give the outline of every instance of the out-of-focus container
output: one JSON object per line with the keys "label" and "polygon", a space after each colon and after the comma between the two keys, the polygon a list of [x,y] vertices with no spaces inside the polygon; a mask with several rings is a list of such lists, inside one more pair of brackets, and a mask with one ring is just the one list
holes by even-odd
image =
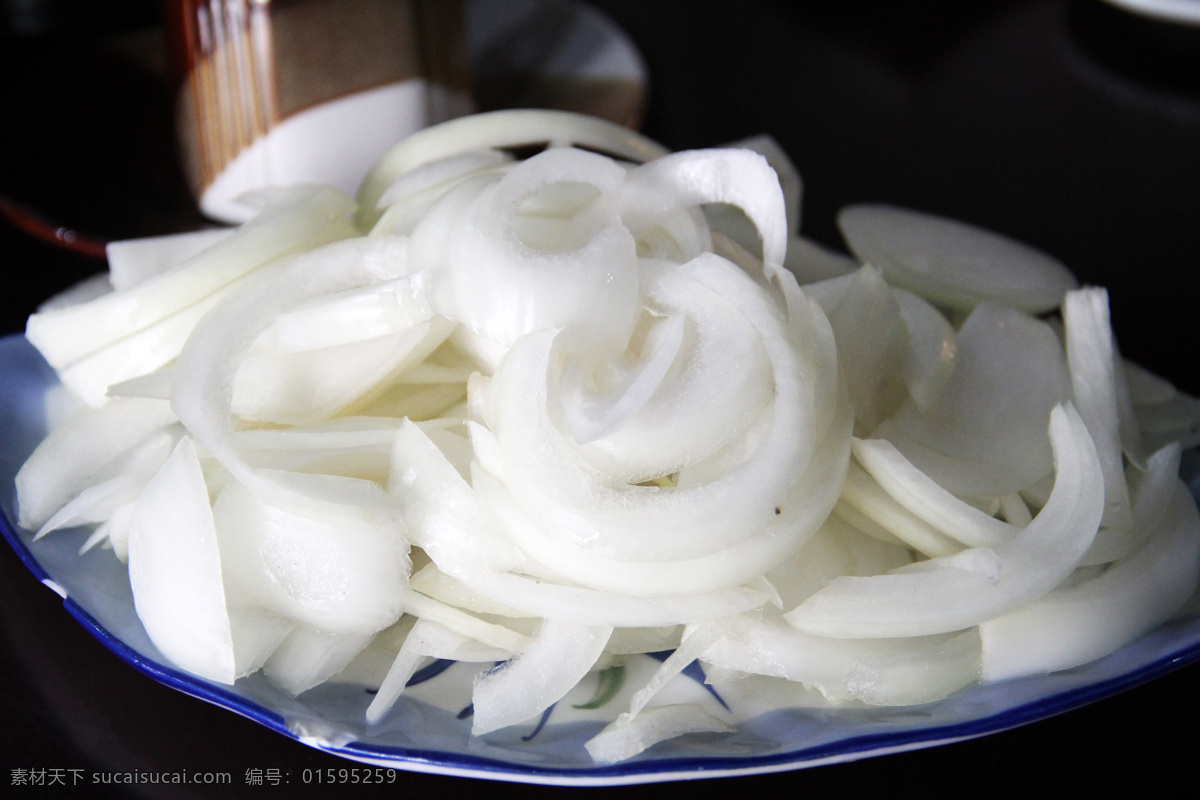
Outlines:
{"label": "out-of-focus container", "polygon": [[1111,4],[1130,12],[1166,22],[1200,27],[1200,0],[1105,0]]}
{"label": "out-of-focus container", "polygon": [[256,210],[238,198],[259,188],[317,182],[332,184],[351,194],[370,165],[394,143],[418,129],[472,111],[463,0],[172,0],[167,21],[178,84],[177,122],[186,173],[202,213],[219,221],[240,223]]}

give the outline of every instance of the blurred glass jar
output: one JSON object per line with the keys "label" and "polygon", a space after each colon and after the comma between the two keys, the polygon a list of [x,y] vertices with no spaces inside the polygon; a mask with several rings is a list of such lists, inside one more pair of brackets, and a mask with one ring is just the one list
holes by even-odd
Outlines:
{"label": "blurred glass jar", "polygon": [[472,111],[463,0],[171,0],[167,20],[177,84],[177,125],[188,181],[204,215],[232,224],[246,220],[256,209],[238,200],[243,194],[260,188],[315,182],[332,184],[352,195],[369,166],[393,144],[415,130]]}

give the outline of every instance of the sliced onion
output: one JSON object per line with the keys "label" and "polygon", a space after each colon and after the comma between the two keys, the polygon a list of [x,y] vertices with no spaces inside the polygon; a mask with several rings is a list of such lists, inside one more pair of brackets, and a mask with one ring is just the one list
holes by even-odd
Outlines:
{"label": "sliced onion", "polygon": [[951,494],[914,466],[891,443],[884,440],[855,440],[852,447],[855,456],[868,472],[897,502],[942,533],[969,546],[996,546],[1011,539],[1017,532],[1017,527],[982,512]]}
{"label": "sliced onion", "polygon": [[920,554],[930,557],[946,556],[959,552],[962,548],[961,544],[912,512],[884,490],[856,461],[850,463],[837,510],[843,518],[882,541],[901,542]]}
{"label": "sliced onion", "polygon": [[119,290],[127,289],[186,261],[231,235],[237,229],[225,228],[213,228],[192,232],[148,237],[110,242],[104,247],[109,269],[108,274],[112,289]]}
{"label": "sliced onion", "polygon": [[903,638],[843,639],[827,638],[803,633],[778,620],[742,619],[722,627],[722,637],[701,656],[705,664],[743,672],[783,678],[810,686],[834,702],[858,701],[872,705],[913,705],[940,700],[978,680],[981,641],[975,629],[956,634]]}
{"label": "sliced onion", "polygon": [[[812,429],[819,417],[811,388],[800,376],[809,375],[784,323],[750,279],[716,255],[691,262],[689,273],[731,301],[730,313],[743,316],[757,330],[772,366],[775,396],[769,429],[765,430],[755,451],[721,477],[699,485],[675,489],[630,485],[598,473],[576,454],[573,443],[560,432],[546,412],[553,334],[528,336],[509,352],[493,386],[495,427],[504,463],[505,482],[515,501],[535,526],[513,528],[531,536],[521,543],[536,559],[552,558],[553,567],[592,587],[646,594],[671,594],[678,570],[633,590],[629,578],[632,562],[678,563],[724,552],[740,561],[762,557],[746,534],[764,530],[763,538],[792,537],[795,550],[823,518],[828,509],[796,508],[789,502],[799,477],[801,481],[824,432]],[[734,574],[741,581],[750,576],[741,569],[724,572],[721,580],[687,572],[690,591],[726,587]],[[797,512],[805,522],[788,534],[768,523]]]}
{"label": "sliced onion", "polygon": [[64,505],[89,487],[123,471],[122,457],[176,421],[168,404],[157,400],[126,399],[98,409],[82,408],[55,427],[23,464],[15,478],[19,514],[18,525],[31,530],[38,530]]}
{"label": "sliced onion", "polygon": [[[674,650],[631,694],[629,710],[586,744],[596,761],[610,764],[685,732],[729,730],[701,704],[654,705],[697,658],[714,681],[757,675],[794,681],[807,700],[900,705],[934,702],[984,675],[997,679],[1083,663],[1159,624],[1196,588],[1200,518],[1177,476],[1180,442],[1200,441],[1200,402],[1119,359],[1102,290],[1082,289],[1055,259],[994,234],[933,216],[880,206],[850,206],[839,218],[854,259],[798,237],[799,177],[773,141],[676,154],[617,126],[562,112],[508,111],[455,121],[409,138],[380,162],[363,185],[357,214],[337,192],[306,187],[261,195],[262,214],[236,232],[114,245],[112,274],[47,302],[29,322],[30,335],[89,409],[51,435],[17,476],[22,525],[98,525],[83,547],[106,542],[129,563],[135,602],[152,642],[179,667],[224,683],[256,670],[293,695],[335,677],[380,686],[366,723],[378,724],[428,657],[505,664],[475,679],[473,733],[534,721],[589,676],[638,653]],[[1062,317],[1034,318],[1063,304]]]}
{"label": "sliced onion", "polygon": [[[866,266],[853,273],[848,279],[836,281],[845,284],[822,305],[828,317],[836,339],[840,371],[846,382],[850,399],[855,404],[855,433],[866,435],[894,413],[905,397],[902,367],[906,360],[907,338],[899,306],[891,289],[874,267]],[[822,294],[815,295],[820,303]]]}
{"label": "sliced onion", "polygon": [[109,294],[89,303],[31,316],[25,334],[53,366],[61,367],[153,324],[276,259],[355,234],[348,218],[353,209],[350,200],[328,187],[301,187],[289,192],[233,234],[172,269],[122,291]]}
{"label": "sliced onion", "polygon": [[347,666],[370,641],[372,634],[332,633],[300,626],[289,631],[263,664],[263,672],[272,683],[291,694],[296,695],[324,682]]}
{"label": "sliced onion", "polygon": [[[580,150],[553,148],[518,164],[501,177],[488,176],[465,183],[443,196],[415,228],[409,252],[414,268],[432,270],[437,281],[434,292],[435,309],[444,316],[462,322],[474,332],[508,346],[523,334],[548,327],[581,326],[593,337],[623,348],[631,333],[637,309],[638,279],[634,241],[618,219],[616,204],[626,172],[608,158]],[[585,186],[596,193],[587,213],[555,220],[553,237],[529,240],[520,236],[524,203],[564,182]]]}
{"label": "sliced onion", "polygon": [[608,121],[570,112],[549,110],[514,109],[474,115],[453,120],[419,131],[401,142],[377,161],[362,182],[357,196],[360,217],[366,222],[375,219],[379,197],[401,176],[429,163],[467,152],[489,149],[502,149],[544,143],[559,146],[575,145],[609,154],[635,162],[647,161],[665,155],[667,151],[660,145],[633,131]]}
{"label": "sliced onion", "polygon": [[775,173],[765,158],[749,150],[720,149],[691,151],[664,156],[632,170],[623,197],[622,217],[634,235],[640,237],[653,229],[666,211],[709,203],[725,203],[739,208],[754,225],[760,239],[763,261],[775,268],[781,268],[786,250],[788,233],[784,197]]}
{"label": "sliced onion", "polygon": [[173,664],[206,679],[231,685],[239,675],[235,661],[233,634],[227,609],[216,532],[205,482],[192,441],[184,437],[138,499],[129,537],[129,573],[136,612],[152,642]]}
{"label": "sliced onion", "polygon": [[1066,669],[1078,666],[1115,651],[1167,620],[1195,592],[1200,566],[1200,544],[1195,535],[1199,520],[1195,501],[1180,481],[1174,480],[1176,487],[1159,524],[1140,548],[1089,581],[1055,591],[1036,602],[1023,606],[979,626],[983,644],[983,680],[996,681]]}
{"label": "sliced onion", "polygon": [[998,496],[1025,488],[1051,471],[1051,454],[1044,430],[1051,408],[1070,397],[1070,380],[1061,343],[1049,325],[1011,308],[990,303],[977,306],[958,331],[956,367],[935,403],[924,412],[908,403],[870,435],[891,441],[911,462],[955,495]]}
{"label": "sliced onion", "polygon": [[394,623],[404,609],[409,569],[408,543],[398,521],[380,517],[371,511],[350,510],[318,517],[306,508],[288,508],[262,502],[251,491],[235,481],[224,488],[212,506],[226,581],[240,602],[328,633],[373,634]]}
{"label": "sliced onion", "polygon": [[852,252],[861,262],[875,265],[893,282],[934,302],[968,310],[983,302],[996,301],[1036,314],[1057,308],[1066,292],[1078,286],[1069,269],[1053,257],[1007,237],[961,222],[919,212],[882,205],[856,205],[842,209],[837,220]]}
{"label": "sliced onion", "polygon": [[495,670],[479,676],[475,681],[472,698],[473,707],[472,734],[480,735],[531,719],[567,694],[592,668],[601,655],[612,628],[580,625],[547,620],[541,625],[533,643],[514,659]]}
{"label": "sliced onion", "polygon": [[893,291],[907,335],[908,347],[903,369],[904,379],[916,408],[922,412],[931,408],[952,375],[957,349],[956,334],[949,322],[936,308],[919,296],[901,289]]}
{"label": "sliced onion", "polygon": [[1087,425],[1100,457],[1105,479],[1106,501],[1104,526],[1114,528],[1127,528],[1132,525],[1128,489],[1125,480],[1123,454],[1125,450],[1122,441],[1136,435],[1136,430],[1122,436],[1116,353],[1111,331],[1107,293],[1103,289],[1087,288],[1067,293],[1063,308],[1067,354],[1075,404]]}
{"label": "sliced onion", "polygon": [[639,754],[655,744],[689,734],[715,733],[720,734],[732,733],[734,729],[730,724],[710,714],[696,704],[671,704],[648,709],[636,718],[621,716],[585,744],[587,751],[598,764],[611,764],[627,760]]}
{"label": "sliced onion", "polygon": [[1051,416],[1050,435],[1057,467],[1054,489],[1047,504],[1023,531],[994,549],[999,566],[997,574],[962,568],[961,554],[932,561],[921,571],[866,577],[840,577],[787,614],[788,621],[804,633],[842,638],[917,636],[949,632],[972,627],[1044,595],[1072,571],[1093,540],[1103,512],[1103,479],[1097,455],[1078,412],[1069,406],[1057,406]]}
{"label": "sliced onion", "polygon": [[[331,244],[277,264],[273,271],[257,277],[213,310],[192,334],[177,361],[172,392],[172,408],[197,441],[239,480],[260,490],[297,498],[296,480],[290,490],[276,480],[249,469],[232,438],[230,415],[235,374],[243,357],[258,335],[283,310],[313,296],[401,276],[406,270],[403,245],[385,237],[372,237]],[[344,481],[340,490],[351,493],[342,501],[331,498],[317,502],[351,502],[351,496],[377,507],[387,507],[382,490],[376,491],[368,484],[352,490]],[[309,481],[306,485],[311,489],[334,483]]]}

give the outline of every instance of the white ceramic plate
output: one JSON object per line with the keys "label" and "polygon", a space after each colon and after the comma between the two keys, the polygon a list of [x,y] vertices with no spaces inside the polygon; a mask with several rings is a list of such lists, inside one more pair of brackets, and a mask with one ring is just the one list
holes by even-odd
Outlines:
{"label": "white ceramic plate", "polygon": [[1167,22],[1185,25],[1200,26],[1200,0],[1105,0],[1110,4],[1130,12]]}
{"label": "white ceramic plate", "polygon": [[[581,710],[571,706],[587,702],[594,688],[583,685],[536,724],[472,739],[468,711],[471,678],[478,667],[441,663],[425,670],[422,682],[405,694],[382,726],[367,730],[362,719],[371,694],[355,682],[321,686],[294,699],[255,675],[230,687],[210,683],[172,668],[149,641],[134,612],[126,569],[110,552],[98,548],[81,557],[77,551],[87,532],[60,532],[36,542],[16,525],[14,474],[45,431],[45,392],[56,383],[52,371],[21,335],[0,338],[0,529],[15,551],[38,578],[61,595],[68,612],[129,665],[161,683],[250,718],[290,738],[351,760],[406,770],[544,784],[613,785],[782,771],[931,746],[992,733],[1044,718],[1107,697],[1200,658],[1200,615],[1192,614],[1164,626],[1129,647],[1089,665],[1048,676],[968,689],[940,703],[901,709],[831,709],[822,707],[794,685],[770,681],[755,685],[758,693],[724,687],[712,693],[693,676],[678,678],[670,689],[681,699],[725,704],[743,720],[736,734],[689,736],[661,744],[633,759],[613,766],[595,767],[582,745],[627,703],[629,688],[599,709]],[[652,672],[655,660],[645,655],[630,664],[629,686],[639,686],[638,671]]]}

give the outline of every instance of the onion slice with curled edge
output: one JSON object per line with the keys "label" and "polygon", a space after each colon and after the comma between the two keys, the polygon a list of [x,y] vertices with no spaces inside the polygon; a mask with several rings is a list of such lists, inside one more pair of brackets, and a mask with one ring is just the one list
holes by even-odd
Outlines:
{"label": "onion slice with curled edge", "polygon": [[943,534],[969,546],[997,546],[1011,539],[1019,531],[1015,526],[985,513],[954,496],[914,466],[889,441],[877,439],[856,439],[852,446],[853,453],[869,474],[902,506]]}
{"label": "onion slice with curled edge", "polygon": [[371,229],[371,235],[383,233],[407,235],[436,200],[451,188],[467,179],[489,171],[502,169],[514,160],[500,151],[474,151],[428,163],[399,177],[384,193],[378,204],[382,213]]}
{"label": "onion slice with curled edge", "polygon": [[[831,411],[816,406],[817,365],[793,339],[787,323],[766,294],[732,263],[710,253],[678,268],[728,301],[731,317],[750,321],[770,362],[775,397],[752,450],[705,482],[672,488],[628,484],[599,473],[578,454],[575,443],[555,425],[548,408],[549,384],[554,381],[554,331],[525,336],[508,352],[492,385],[492,418],[503,462],[504,481],[515,505],[530,523],[510,525],[528,554],[585,586],[646,596],[692,593],[737,585],[764,572],[799,547],[826,516],[837,495],[821,489],[831,474],[838,485],[845,468],[845,448],[836,443],[824,450]],[[845,434],[835,423],[828,428],[838,430],[835,441]]]}
{"label": "onion slice with curled edge", "polygon": [[25,334],[52,366],[63,367],[163,319],[193,303],[216,292],[275,259],[356,234],[348,218],[354,209],[350,199],[330,187],[300,187],[283,192],[249,223],[175,267],[120,292],[114,292],[91,302],[31,316]]}
{"label": "onion slice with curled edge", "polygon": [[331,244],[285,260],[260,274],[210,312],[194,330],[178,358],[173,374],[172,409],[194,438],[238,480],[256,490],[297,501],[307,496],[311,502],[335,507],[354,502],[390,513],[391,504],[382,488],[370,482],[324,476],[287,476],[251,469],[239,451],[231,426],[231,407],[236,370],[258,335],[284,310],[301,301],[327,293],[396,278],[407,272],[404,241],[382,236],[348,240]]}
{"label": "onion slice with curled edge", "polygon": [[554,146],[576,145],[637,163],[661,157],[669,152],[657,143],[629,129],[611,122],[568,112],[549,110],[511,109],[464,117],[419,131],[400,142],[376,162],[362,182],[357,195],[360,219],[369,223],[377,218],[379,199],[397,178],[428,163],[467,152],[485,149],[502,149],[544,143]]}
{"label": "onion slice with curled edge", "polygon": [[622,197],[622,216],[633,235],[640,237],[647,233],[671,210],[692,207],[708,203],[723,203],[738,207],[756,228],[761,241],[764,273],[769,280],[782,270],[788,239],[784,196],[775,172],[763,156],[750,150],[713,149],[680,152],[661,157],[631,170]]}
{"label": "onion slice with curled edge", "polygon": [[[547,327],[584,326],[593,337],[623,349],[633,328],[638,307],[638,278],[636,245],[617,213],[626,171],[610,159],[581,150],[555,147],[519,163],[504,173],[488,173],[460,184],[437,200],[412,233],[409,257],[415,267],[433,273],[435,310],[487,338],[509,346],[522,334]],[[522,237],[523,204],[564,183],[574,184],[594,194],[585,212],[553,220],[552,236]]]}
{"label": "onion slice with curled edge", "polygon": [[[1067,293],[1062,309],[1067,354],[1072,384],[1074,402],[1093,439],[1104,471],[1106,504],[1103,526],[1128,529],[1132,524],[1128,487],[1125,480],[1123,443],[1136,436],[1136,430],[1129,430],[1128,419],[1122,431],[1121,397],[1124,393],[1118,383],[1117,359],[1110,324],[1107,293],[1104,289],[1086,288]],[[1138,444],[1132,443],[1132,450],[1137,456]]]}
{"label": "onion slice with curled edge", "polygon": [[1060,405],[1052,412],[1049,429],[1057,467],[1054,489],[1046,505],[1026,528],[1010,540],[994,547],[996,571],[975,569],[962,561],[962,553],[922,563],[920,571],[900,570],[876,577],[839,577],[786,615],[789,622],[805,633],[841,638],[916,636],[949,632],[974,626],[1046,594],[1071,572],[1092,542],[1103,512],[1104,492],[1100,463],[1083,422],[1071,405]]}
{"label": "onion slice with curled edge", "polygon": [[[1135,524],[1152,523],[1153,529],[1137,549],[1089,581],[1052,591],[1044,597],[984,623],[979,628],[983,644],[982,679],[988,682],[1073,668],[1113,652],[1169,619],[1194,593],[1200,568],[1200,541],[1195,534],[1200,522],[1194,497],[1171,471],[1174,490],[1164,508],[1160,507],[1157,522],[1135,518]],[[1150,461],[1162,460],[1172,467],[1170,458],[1159,455]]]}
{"label": "onion slice with curled edge", "polygon": [[[750,435],[773,399],[772,368],[758,332],[745,314],[731,312],[730,299],[685,269],[672,264],[643,264],[643,293],[651,326],[636,354],[624,353],[620,361],[601,358],[598,369],[589,353],[568,342],[558,348],[570,355],[555,391],[549,392],[547,402],[561,410],[568,431],[579,445],[578,453],[592,466],[616,480],[637,483],[669,475],[716,456],[720,450]],[[626,382],[620,373],[628,360],[633,377]]]}

